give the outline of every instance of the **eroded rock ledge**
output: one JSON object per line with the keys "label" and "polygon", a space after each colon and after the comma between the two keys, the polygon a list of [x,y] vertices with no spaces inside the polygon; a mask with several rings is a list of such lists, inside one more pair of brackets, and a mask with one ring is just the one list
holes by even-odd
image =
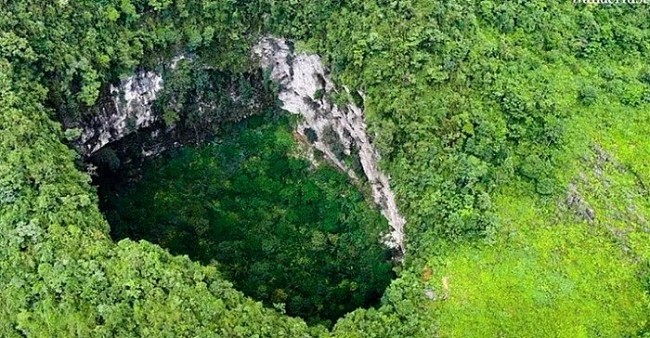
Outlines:
{"label": "eroded rock ledge", "polygon": [[163,80],[161,75],[150,71],[140,71],[135,75],[120,82],[118,86],[110,85],[108,97],[97,105],[91,118],[83,122],[81,136],[77,143],[77,147],[83,155],[91,155],[106,145],[117,140],[121,139],[130,133],[153,124],[157,117],[153,112],[152,105],[158,93],[162,88]]}

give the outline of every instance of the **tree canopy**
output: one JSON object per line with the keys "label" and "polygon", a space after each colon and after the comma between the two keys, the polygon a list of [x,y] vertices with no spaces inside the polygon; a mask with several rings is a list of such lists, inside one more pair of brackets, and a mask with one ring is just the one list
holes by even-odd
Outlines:
{"label": "tree canopy", "polygon": [[[136,336],[297,337],[320,336],[362,337],[501,336],[647,336],[650,332],[649,184],[648,145],[650,87],[646,57],[650,49],[650,10],[645,4],[574,4],[570,1],[497,1],[362,0],[278,1],[197,0],[41,1],[0,1],[0,286],[0,335],[8,337],[35,336]],[[339,320],[331,331],[283,314],[243,295],[215,268],[171,253],[145,241],[112,241],[88,174],[75,167],[79,159],[59,121],[84,114],[96,101],[101,85],[132,74],[137,68],[151,68],[178,53],[192,52],[206,65],[236,73],[251,69],[250,46],[263,34],[275,34],[298,40],[297,48],[322,54],[338,84],[363,91],[366,117],[407,221],[407,256],[400,274],[390,285],[376,308],[356,310]]]}

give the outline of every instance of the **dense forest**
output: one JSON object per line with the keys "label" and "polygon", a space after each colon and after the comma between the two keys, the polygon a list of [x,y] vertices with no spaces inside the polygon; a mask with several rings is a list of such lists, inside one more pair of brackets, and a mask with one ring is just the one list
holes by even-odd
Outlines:
{"label": "dense forest", "polygon": [[[641,3],[585,4],[559,0],[495,1],[369,0],[241,1],[233,0],[0,1],[0,286],[0,337],[149,336],[282,337],[338,336],[343,337],[650,337],[650,147],[647,136],[650,124],[650,6]],[[337,84],[363,92],[365,118],[406,220],[406,253],[394,277],[378,239],[385,221],[369,204],[362,185],[357,187],[324,163],[316,169],[287,150],[295,145],[288,123],[255,118],[217,136],[225,141],[179,149],[148,164],[141,180],[129,186],[101,213],[98,192],[73,145],[79,130],[63,128],[62,122],[83,117],[97,104],[102,86],[125,78],[142,69],[156,69],[176,55],[192,55],[195,63],[237,76],[256,70],[250,47],[267,34],[293,39],[297,50],[321,55]],[[206,224],[206,231],[228,230],[230,226],[259,225],[259,231],[309,228],[305,251],[287,251],[288,256],[260,257],[255,236],[278,238],[245,232],[212,243],[174,228],[174,218],[203,215],[191,225]],[[273,297],[274,280],[256,281],[252,265],[236,265],[236,257],[255,259],[262,272],[301,280],[291,294],[314,297],[306,307]],[[347,277],[348,284],[324,290],[303,275],[316,266],[326,274]],[[172,201],[174,208],[124,207],[153,194]],[[354,284],[361,290],[343,309],[337,306],[344,295],[327,293]],[[314,208],[307,216],[327,211],[327,205],[340,214],[308,219],[293,208]],[[359,268],[361,274],[332,273],[340,260]],[[257,191],[270,187],[260,198],[243,199],[251,181]],[[285,259],[296,263],[284,272],[265,259]],[[283,212],[286,222],[267,222],[272,212]],[[257,154],[237,162],[231,157],[244,150]],[[336,308],[310,313],[319,304]],[[350,232],[338,231],[345,224],[356,224]],[[199,86],[199,79],[177,86]],[[331,259],[341,249],[354,251]],[[211,116],[192,115],[198,122]],[[319,205],[309,205],[309,193]]]}
{"label": "dense forest", "polygon": [[100,192],[113,239],[145,239],[169,249],[172,254],[187,254],[192,259],[208,264],[214,261],[238,290],[269,305],[285,304],[286,314],[303,317],[309,322],[329,325],[345,313],[377,302],[392,276],[388,250],[380,244],[380,233],[389,227],[379,213],[370,206],[355,184],[351,184],[346,176],[327,166],[312,168],[310,162],[295,155],[295,142],[286,116],[275,118],[271,115],[249,119],[232,127],[209,145],[197,148],[185,148],[151,163],[144,171],[144,177],[134,186],[125,182],[120,185],[113,181],[103,183]]}

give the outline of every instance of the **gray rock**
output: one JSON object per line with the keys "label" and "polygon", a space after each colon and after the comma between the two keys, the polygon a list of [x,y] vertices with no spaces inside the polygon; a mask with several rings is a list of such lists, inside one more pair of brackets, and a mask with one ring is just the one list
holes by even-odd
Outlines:
{"label": "gray rock", "polygon": [[[286,41],[278,38],[268,37],[262,39],[253,49],[254,55],[259,58],[262,67],[269,70],[271,79],[280,85],[279,98],[288,112],[302,116],[303,120],[297,128],[297,133],[307,139],[307,132],[317,134],[313,146],[320,151],[333,163],[353,180],[358,179],[357,174],[337,156],[336,148],[343,147],[344,153],[358,155],[364,174],[371,186],[373,198],[391,227],[391,231],[384,237],[384,243],[404,254],[404,229],[405,220],[399,212],[394,194],[390,186],[389,177],[379,169],[380,155],[371,142],[368,136],[362,108],[350,103],[341,108],[325,98],[338,91],[328,75],[319,55],[295,54]],[[322,141],[333,138],[325,135],[332,130],[338,135],[338,144]]]}
{"label": "gray rock", "polygon": [[151,108],[158,92],[162,89],[163,81],[161,75],[148,71],[143,71],[120,82],[118,86],[110,86],[110,95],[94,109],[92,118],[83,122],[81,128],[82,132],[77,144],[79,151],[85,156],[91,155],[106,145],[122,138],[128,134],[150,125],[155,121],[156,117]]}

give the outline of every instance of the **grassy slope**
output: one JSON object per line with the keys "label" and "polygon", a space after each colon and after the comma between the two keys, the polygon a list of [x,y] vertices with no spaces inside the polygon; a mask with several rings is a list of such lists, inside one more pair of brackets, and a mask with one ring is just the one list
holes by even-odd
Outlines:
{"label": "grassy slope", "polygon": [[[497,234],[485,243],[454,248],[443,258],[430,263],[435,274],[429,283],[439,290],[444,290],[442,279],[447,279],[449,299],[438,304],[441,336],[461,337],[508,336],[546,336],[569,337],[637,335],[647,326],[650,303],[640,275],[650,257],[649,231],[650,203],[648,193],[643,186],[650,178],[648,163],[650,144],[645,135],[650,128],[650,115],[647,103],[635,109],[620,103],[620,94],[607,94],[608,82],[617,81],[599,78],[594,65],[580,62],[578,76],[565,69],[549,70],[556,85],[570,85],[557,100],[576,113],[567,123],[567,140],[557,172],[560,188],[572,185],[583,200],[582,206],[594,210],[595,221],[589,222],[576,215],[577,209],[566,206],[567,188],[546,199],[532,193],[530,185],[516,181],[496,193],[495,204],[501,222]],[[599,98],[592,106],[584,107],[576,104],[575,94],[580,82],[591,82],[599,91]],[[622,78],[636,76],[638,68],[613,63],[610,67]],[[638,83],[624,84],[621,93],[640,92]]]}

